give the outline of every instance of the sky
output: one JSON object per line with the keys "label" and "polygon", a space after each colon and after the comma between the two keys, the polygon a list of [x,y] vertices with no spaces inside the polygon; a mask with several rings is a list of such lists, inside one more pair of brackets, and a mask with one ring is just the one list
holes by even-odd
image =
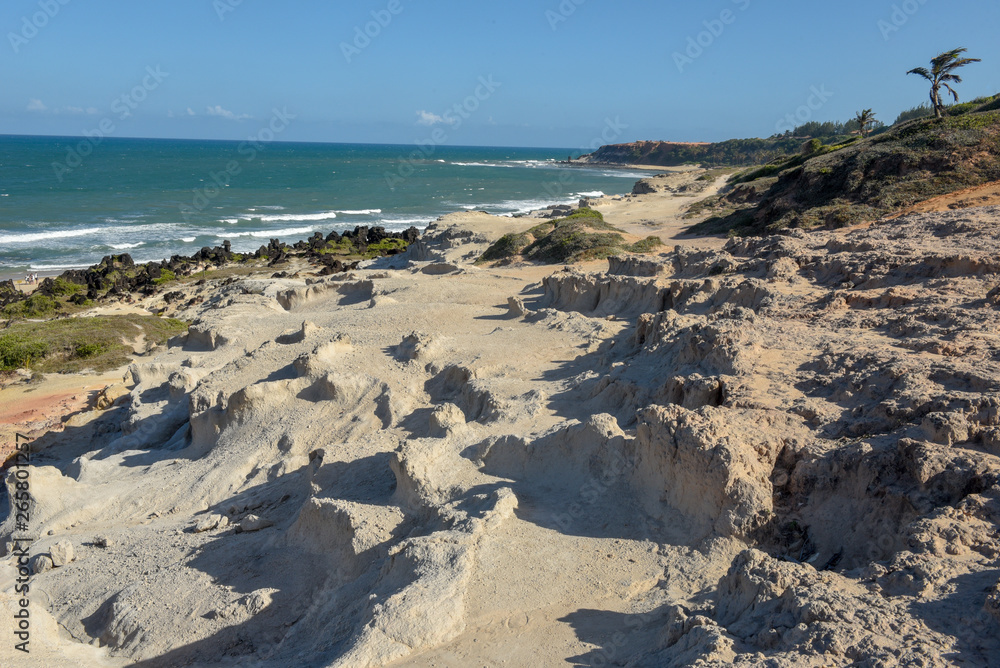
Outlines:
{"label": "sky", "polygon": [[605,144],[640,140],[709,141],[771,135],[807,120],[846,120],[863,108],[874,108],[880,120],[891,123],[899,112],[927,101],[928,85],[905,72],[952,48],[965,47],[984,62],[965,67],[959,91],[964,100],[1000,92],[1000,2],[990,0],[846,0],[839,2],[740,0],[502,0],[359,0],[351,2],[308,0],[5,0],[0,9],[0,78],[0,134],[85,135],[241,140],[274,130],[281,141],[547,147],[583,150]]}

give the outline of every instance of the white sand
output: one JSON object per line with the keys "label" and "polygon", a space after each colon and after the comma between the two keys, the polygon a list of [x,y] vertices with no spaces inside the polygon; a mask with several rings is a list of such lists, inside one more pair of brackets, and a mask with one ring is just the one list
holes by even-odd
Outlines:
{"label": "white sand", "polygon": [[[594,272],[550,267],[479,268],[471,263],[490,241],[529,222],[469,213],[445,219],[406,254],[349,275],[315,280],[253,279],[196,287],[209,299],[183,315],[196,319],[186,340],[132,367],[126,405],[74,418],[66,431],[39,437],[31,478],[31,560],[58,556],[67,540],[76,559],[31,581],[31,655],[14,654],[10,620],[17,606],[12,518],[0,530],[7,554],[0,566],[0,649],[4,666],[391,666],[732,665],[814,666],[987,664],[1000,656],[997,524],[1000,519],[1000,381],[998,208],[913,217],[863,230],[682,247],[660,256],[593,264]],[[634,203],[601,204],[612,222],[646,227],[675,241],[682,226],[670,193]]]}

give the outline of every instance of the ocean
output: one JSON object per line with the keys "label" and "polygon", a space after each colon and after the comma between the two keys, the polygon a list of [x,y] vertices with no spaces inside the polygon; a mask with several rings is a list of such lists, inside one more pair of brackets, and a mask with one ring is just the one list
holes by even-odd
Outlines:
{"label": "ocean", "polygon": [[47,273],[90,266],[109,254],[128,252],[137,262],[160,260],[176,254],[188,255],[228,239],[236,252],[253,251],[273,237],[292,242],[316,232],[344,231],[362,225],[401,231],[411,226],[421,228],[446,213],[475,209],[510,216],[553,204],[576,202],[580,197],[627,193],[642,172],[559,166],[571,151],[567,149],[238,142],[216,141],[0,136],[0,276],[9,277],[32,271]]}

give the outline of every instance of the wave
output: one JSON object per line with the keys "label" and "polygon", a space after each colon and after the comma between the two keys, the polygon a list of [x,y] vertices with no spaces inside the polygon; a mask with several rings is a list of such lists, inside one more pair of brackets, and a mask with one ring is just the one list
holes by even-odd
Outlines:
{"label": "wave", "polygon": [[455,166],[478,167],[494,167],[511,168],[516,165],[508,165],[497,163],[471,162],[452,162],[451,165]]}
{"label": "wave", "polygon": [[224,218],[226,219],[221,219],[220,222],[228,224],[237,224],[240,222],[240,218]]}
{"label": "wave", "polygon": [[260,238],[274,238],[287,237],[291,235],[297,235],[310,234],[315,231],[315,227],[304,227],[302,228],[293,228],[277,230],[250,231],[223,235],[216,233],[219,238],[239,238],[243,237]]}
{"label": "wave", "polygon": [[320,221],[337,219],[337,211],[328,211],[312,214],[280,214],[241,216],[239,220],[244,220],[249,221],[254,220],[258,220],[262,222],[271,222]]}
{"label": "wave", "polygon": [[593,191],[591,192],[583,192],[577,193],[578,196],[588,198],[593,198],[604,197],[607,195],[602,191]]}
{"label": "wave", "polygon": [[105,231],[105,228],[86,228],[82,229],[35,233],[31,234],[7,235],[0,236],[0,244],[9,243],[30,243],[47,240],[69,238],[94,235]]}
{"label": "wave", "polygon": [[137,248],[141,246],[145,245],[145,242],[117,244],[108,244],[109,247],[116,250],[124,250]]}
{"label": "wave", "polygon": [[405,218],[387,219],[383,218],[379,222],[384,225],[412,225],[416,226],[428,224],[437,220],[437,217],[416,217],[414,218]]}
{"label": "wave", "polygon": [[337,211],[337,213],[344,215],[373,215],[382,213],[382,209],[365,209],[361,210],[347,210]]}
{"label": "wave", "polygon": [[180,241],[187,243],[192,243],[196,241],[197,237],[183,237],[179,239],[181,240]]}
{"label": "wave", "polygon": [[76,269],[85,269],[94,265],[90,264],[77,264],[55,265],[42,265],[30,264],[28,269],[36,271],[60,271]]}

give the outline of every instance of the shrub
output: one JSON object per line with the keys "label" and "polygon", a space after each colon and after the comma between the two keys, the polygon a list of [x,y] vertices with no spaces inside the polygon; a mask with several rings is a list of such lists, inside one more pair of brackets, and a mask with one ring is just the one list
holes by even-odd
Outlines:
{"label": "shrub", "polygon": [[156,279],[153,280],[153,283],[157,285],[163,285],[169,282],[176,280],[176,275],[173,271],[166,269],[161,269],[160,276]]}
{"label": "shrub", "polygon": [[803,144],[801,151],[802,156],[808,156],[816,153],[823,148],[823,142],[817,138],[813,138]]}
{"label": "shrub", "polygon": [[74,356],[81,359],[85,359],[99,355],[104,351],[104,347],[97,343],[76,342],[74,349]]}
{"label": "shrub", "polygon": [[631,245],[626,248],[629,252],[636,253],[648,253],[657,248],[664,246],[663,242],[659,237],[651,235],[644,239]]}
{"label": "shrub", "polygon": [[52,298],[35,292],[26,299],[10,304],[3,308],[2,313],[3,317],[9,319],[39,318],[51,314],[59,304]]}
{"label": "shrub", "polygon": [[50,289],[51,293],[57,296],[71,296],[81,292],[84,290],[84,286],[68,281],[60,277],[56,277],[53,281]]}
{"label": "shrub", "polygon": [[480,258],[484,261],[493,261],[511,257],[520,254],[531,242],[531,238],[528,233],[521,233],[517,234],[508,234],[503,236],[487,249]]}
{"label": "shrub", "polygon": [[9,371],[30,366],[32,362],[42,358],[48,353],[48,347],[44,342],[31,339],[22,335],[15,333],[0,336],[0,371]]}

